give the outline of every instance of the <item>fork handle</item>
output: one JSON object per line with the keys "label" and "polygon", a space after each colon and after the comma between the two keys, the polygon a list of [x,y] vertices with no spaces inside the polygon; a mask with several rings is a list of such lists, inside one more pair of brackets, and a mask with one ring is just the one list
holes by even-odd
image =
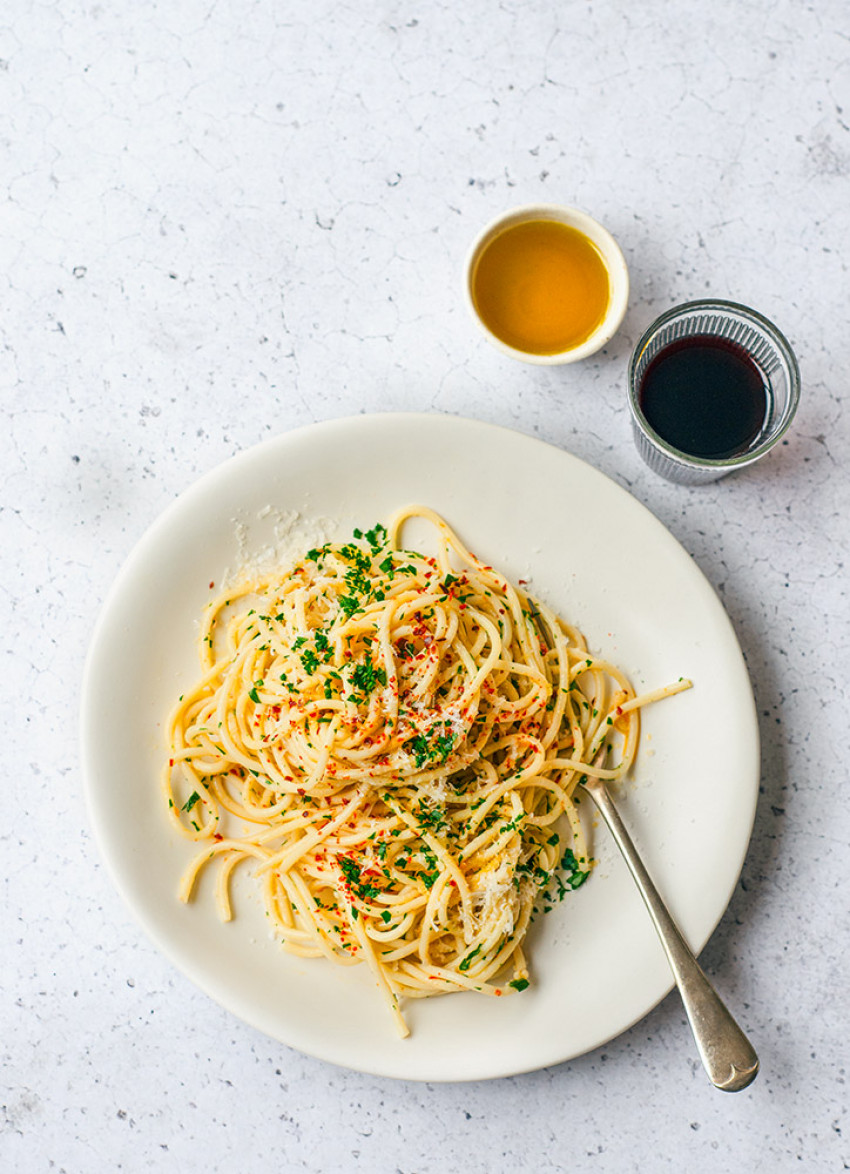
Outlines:
{"label": "fork handle", "polygon": [[686,1011],[702,1062],[711,1081],[719,1089],[732,1092],[744,1089],[755,1079],[759,1066],[758,1058],[751,1044],[705,975],[669,912],[641,859],[604,782],[589,779],[584,785],[606,823],[623,855],[649,912],[667,956]]}

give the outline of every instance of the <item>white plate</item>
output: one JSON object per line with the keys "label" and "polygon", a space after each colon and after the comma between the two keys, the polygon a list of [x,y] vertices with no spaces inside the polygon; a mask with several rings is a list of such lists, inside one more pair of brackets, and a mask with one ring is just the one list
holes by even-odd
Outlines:
{"label": "white plate", "polygon": [[219,923],[208,883],[189,907],[176,900],[178,877],[193,847],[171,832],[160,800],[159,775],[164,754],[163,721],[180,692],[196,677],[195,623],[214,583],[251,556],[281,543],[280,514],[296,510],[304,521],[306,545],[314,545],[312,519],[331,519],[330,537],[349,537],[353,526],[369,527],[403,504],[422,502],[442,513],[477,554],[515,579],[532,579],[531,589],[584,631],[592,647],[627,669],[639,690],[691,676],[696,687],[645,711],[642,748],[632,781],[623,787],[621,810],[669,906],[693,947],[701,950],[727,907],[748,847],[758,788],[758,736],[752,692],[735,634],[713,590],[682,547],[643,506],[599,472],[563,451],[517,433],[458,418],[401,414],[358,417],[319,424],[271,439],[215,468],[176,500],[142,538],[116,580],[93,638],[83,690],[82,748],[89,807],[97,838],[116,885],[156,945],[200,988],[243,1020],[294,1048],[343,1066],[382,1075],[423,1080],[466,1080],[520,1073],[575,1057],[608,1041],[645,1015],[672,987],[671,975],[647,914],[603,827],[592,831],[598,866],[586,885],[535,924],[528,944],[534,985],[519,995],[497,1000],[465,993],[413,1002],[405,1009],[413,1036],[401,1042],[365,967],[346,968],[288,956],[270,939],[249,884],[238,885],[236,920]]}

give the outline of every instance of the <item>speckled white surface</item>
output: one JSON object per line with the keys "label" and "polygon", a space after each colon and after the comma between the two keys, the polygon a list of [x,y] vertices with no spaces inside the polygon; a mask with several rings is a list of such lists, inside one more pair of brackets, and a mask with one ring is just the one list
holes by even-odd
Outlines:
{"label": "speckled white surface", "polygon": [[[2,794],[3,892],[1,1168],[5,1171],[379,1171],[383,1172],[841,1170],[850,1167],[847,1103],[850,837],[846,735],[848,638],[848,241],[850,237],[850,22],[844,2],[577,4],[239,3],[235,0],[50,4],[10,0],[0,14],[0,118],[2,122],[2,527],[5,664],[1,687],[9,769]],[[732,1097],[707,1086],[675,994],[618,1041],[577,1061],[532,1075],[476,1085],[407,1085],[330,1068],[259,1036],[200,995],[153,950],[110,887],[90,835],[78,768],[77,709],[84,654],[101,602],[130,547],[161,509],[200,473],[268,434],[327,417],[401,408],[476,416],[540,436],[592,462],[645,502],[688,549],[724,599],[748,660],[762,724],[763,786],[752,845],[737,892],[702,961],[756,1043],[763,1070],[752,1089]],[[624,377],[631,344],[658,311],[706,293],[747,302],[774,319],[798,351],[804,396],[788,442],[764,464],[710,487],[690,490],[662,483],[639,463],[629,436]],[[507,206],[541,200],[579,204],[617,235],[632,270],[632,301],[622,330],[607,350],[575,368],[535,369],[501,357],[471,328],[458,286],[463,254],[480,225]]]}

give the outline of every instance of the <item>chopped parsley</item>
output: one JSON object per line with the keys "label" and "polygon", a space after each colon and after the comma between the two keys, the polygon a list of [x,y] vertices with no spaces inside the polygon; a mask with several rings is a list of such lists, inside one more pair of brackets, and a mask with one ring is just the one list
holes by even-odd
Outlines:
{"label": "chopped parsley", "polygon": [[372,692],[377,684],[385,686],[387,682],[387,675],[385,670],[381,668],[376,668],[372,662],[364,662],[354,666],[351,675],[352,685],[366,694]]}
{"label": "chopped parsley", "polygon": [[340,608],[348,619],[355,614],[364,610],[361,606],[360,602],[354,595],[341,595],[338,600]]}
{"label": "chopped parsley", "polygon": [[339,856],[338,863],[353,895],[362,900],[369,901],[379,894],[380,890],[371,882],[363,880],[361,871],[356,861],[351,856]]}
{"label": "chopped parsley", "polygon": [[466,972],[474,959],[480,952],[482,948],[480,944],[462,959],[458,966],[459,971]]}
{"label": "chopped parsley", "polygon": [[584,870],[580,868],[579,862],[571,849],[566,849],[561,861],[561,867],[564,872],[563,881],[567,888],[574,890],[580,887],[587,879],[590,874],[590,870]]}
{"label": "chopped parsley", "polygon": [[301,655],[301,663],[308,675],[314,674],[319,664],[315,651],[308,649]]}
{"label": "chopped parsley", "polygon": [[431,802],[424,797],[419,800],[414,813],[420,824],[434,832],[439,832],[446,826],[447,818],[445,807],[439,804]]}

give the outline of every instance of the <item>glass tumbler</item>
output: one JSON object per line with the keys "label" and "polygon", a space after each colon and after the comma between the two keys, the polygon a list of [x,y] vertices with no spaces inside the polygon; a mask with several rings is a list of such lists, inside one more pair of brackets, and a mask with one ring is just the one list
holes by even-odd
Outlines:
{"label": "glass tumbler", "polygon": [[[797,361],[787,340],[771,322],[753,310],[732,302],[717,300],[702,300],[679,305],[659,317],[640,338],[632,353],[628,374],[630,407],[634,439],[639,453],[648,466],[667,480],[690,485],[712,482],[735,470],[756,462],[773,448],[787,431],[797,408],[800,390],[800,377]],[[763,378],[766,404],[764,418],[759,430],[746,447],[733,455],[714,458],[695,455],[669,444],[648,422],[641,405],[641,393],[645,375],[651,363],[663,351],[685,339],[720,339],[749,358]]]}

